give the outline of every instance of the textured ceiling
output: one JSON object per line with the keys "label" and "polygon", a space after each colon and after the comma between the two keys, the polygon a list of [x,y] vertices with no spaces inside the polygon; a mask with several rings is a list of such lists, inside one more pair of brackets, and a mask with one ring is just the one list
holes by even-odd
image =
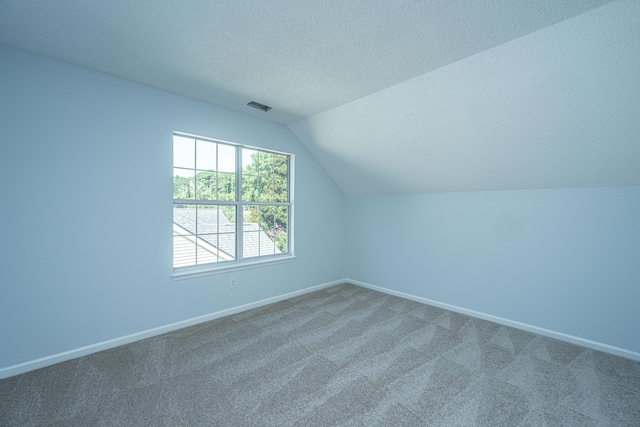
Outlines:
{"label": "textured ceiling", "polygon": [[[640,59],[639,2],[632,0],[609,1],[605,0],[473,0],[459,1],[377,0],[350,2],[333,0],[291,1],[186,0],[179,1],[0,0],[0,42],[286,125],[299,137],[347,195],[383,194],[614,185],[640,185]],[[252,100],[274,107],[267,114],[245,106]]]}
{"label": "textured ceiling", "polygon": [[[404,0],[369,0],[365,1],[319,0],[246,1],[238,0],[165,0],[143,1],[117,0],[0,0],[0,42],[56,58],[179,94],[288,125],[299,120],[338,106],[589,10],[606,2],[602,0],[547,0],[525,1],[504,0],[428,1]],[[265,113],[248,108],[246,104],[252,100],[271,106],[274,110]]]}
{"label": "textured ceiling", "polygon": [[301,121],[289,127],[307,146],[348,196],[410,193],[640,185],[640,1],[619,1],[496,47]]}

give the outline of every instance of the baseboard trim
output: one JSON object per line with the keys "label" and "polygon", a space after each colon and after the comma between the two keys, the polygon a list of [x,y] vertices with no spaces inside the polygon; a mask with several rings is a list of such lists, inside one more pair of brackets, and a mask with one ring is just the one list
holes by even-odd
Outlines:
{"label": "baseboard trim", "polygon": [[422,303],[478,318],[522,330],[530,332],[600,351],[627,358],[633,360],[640,361],[640,353],[597,342],[546,329],[480,312],[444,303],[378,286],[363,282],[347,278],[344,282],[351,284]]}
{"label": "baseboard trim", "polygon": [[315,291],[340,284],[345,283],[345,280],[337,280],[265,299],[185,320],[128,335],[45,357],[7,367],[0,369],[0,379],[6,378],[66,361],[133,342],[152,337],[219,318],[256,308]]}
{"label": "baseboard trim", "polygon": [[71,350],[3,368],[0,368],[0,379],[6,378],[94,353],[152,337],[219,318],[256,308],[343,283],[347,283],[441,308],[470,316],[523,330],[574,344],[634,360],[640,361],[640,353],[542,328],[480,312],[444,303],[347,278],[346,279],[329,282],[300,290],[276,296],[170,324]]}

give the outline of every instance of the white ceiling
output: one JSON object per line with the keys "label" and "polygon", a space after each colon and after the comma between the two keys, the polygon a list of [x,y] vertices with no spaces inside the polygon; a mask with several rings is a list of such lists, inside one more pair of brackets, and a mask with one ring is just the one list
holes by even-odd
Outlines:
{"label": "white ceiling", "polygon": [[[628,82],[639,57],[638,4],[632,0],[611,3],[606,0],[499,0],[433,1],[401,0],[340,1],[334,0],[284,1],[192,0],[175,1],[1,0],[0,5],[0,42],[290,126],[347,195],[604,185],[640,185],[640,168],[629,168],[628,162],[638,160],[638,127],[618,116],[624,105],[631,114],[638,106],[638,82]],[[613,124],[622,125],[622,144],[605,133]],[[245,106],[252,100],[274,107],[267,114]]]}

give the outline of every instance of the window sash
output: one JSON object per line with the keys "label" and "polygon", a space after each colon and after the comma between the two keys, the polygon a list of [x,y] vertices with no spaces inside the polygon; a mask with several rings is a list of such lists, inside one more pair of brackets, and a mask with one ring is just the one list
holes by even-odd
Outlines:
{"label": "window sash", "polygon": [[[230,142],[180,133],[175,133],[173,135],[195,140],[195,147],[199,146],[197,141],[202,141],[234,147],[235,151],[235,200],[195,199],[198,195],[197,190],[194,199],[173,199],[173,206],[179,205],[208,206],[216,205],[221,206],[235,206],[236,215],[235,222],[235,234],[236,249],[235,260],[217,261],[199,265],[195,259],[194,264],[183,266],[173,267],[174,274],[179,274],[191,272],[197,273],[201,271],[212,270],[227,271],[246,264],[256,264],[279,258],[293,258],[293,165],[294,156],[291,154],[231,143]],[[243,200],[242,187],[243,168],[242,153],[243,149],[282,156],[286,156],[287,162],[287,202],[270,202],[248,201]],[[286,207],[286,233],[287,241],[286,250],[279,253],[260,255],[261,248],[258,247],[258,256],[244,257],[244,232],[243,215],[245,206]],[[197,148],[194,148],[194,174],[199,173],[197,154]],[[265,234],[259,218],[257,232]],[[200,235],[195,229],[194,239],[198,239]],[[275,248],[277,242],[272,241]],[[174,245],[173,251],[174,255],[176,250]]]}

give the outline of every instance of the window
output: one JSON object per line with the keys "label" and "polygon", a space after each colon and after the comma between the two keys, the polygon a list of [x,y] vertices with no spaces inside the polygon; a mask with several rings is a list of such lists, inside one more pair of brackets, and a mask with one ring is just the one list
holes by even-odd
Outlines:
{"label": "window", "polygon": [[174,276],[198,274],[220,270],[225,270],[292,259],[292,225],[293,221],[292,184],[293,155],[275,152],[186,134],[173,133],[173,262]]}

